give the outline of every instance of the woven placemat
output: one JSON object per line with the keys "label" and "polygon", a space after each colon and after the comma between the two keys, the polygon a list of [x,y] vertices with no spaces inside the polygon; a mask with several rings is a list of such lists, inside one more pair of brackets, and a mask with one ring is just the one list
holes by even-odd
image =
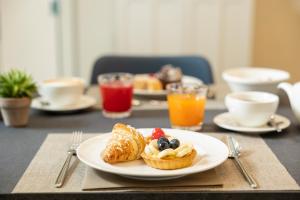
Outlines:
{"label": "woven placemat", "polygon": [[[62,164],[65,160],[66,152],[71,135],[69,134],[49,134],[14,189],[13,193],[66,192],[89,192],[81,190],[86,187],[86,178],[95,172],[84,165],[77,160],[73,159],[74,160],[71,164],[70,174],[67,178],[66,183],[63,188],[58,189],[54,187],[54,183]],[[230,133],[238,140],[243,148],[241,160],[249,171],[255,178],[258,182],[259,186],[258,190],[300,190],[299,186],[276,157],[271,150],[266,144],[260,136],[255,136],[241,135]],[[228,160],[215,169],[216,175],[210,178],[217,180],[208,180],[212,183],[215,183],[215,186],[207,187],[192,187],[188,188],[180,187],[169,188],[165,187],[158,188],[136,187],[120,186],[113,188],[102,189],[97,191],[144,191],[153,190],[170,191],[174,190],[178,191],[195,190],[229,191],[252,190],[238,170],[232,160]],[[209,133],[207,134],[222,140],[223,140],[227,133]],[[97,135],[95,134],[85,134],[84,137],[87,138]],[[220,185],[222,181],[222,187],[214,187]],[[102,178],[101,175],[97,178]]]}
{"label": "woven placemat", "polygon": [[84,179],[82,185],[82,189],[85,190],[134,190],[158,190],[162,189],[167,190],[177,190],[179,189],[192,190],[196,188],[205,188],[223,187],[223,181],[221,177],[217,174],[215,169],[210,170],[205,172],[191,175],[176,179],[170,180],[151,181],[139,180],[134,180],[124,177],[107,173],[87,167]]}

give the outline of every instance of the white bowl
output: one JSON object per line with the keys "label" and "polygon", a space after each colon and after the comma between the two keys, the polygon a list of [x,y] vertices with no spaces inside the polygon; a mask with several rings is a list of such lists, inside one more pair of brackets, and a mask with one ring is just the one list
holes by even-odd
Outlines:
{"label": "white bowl", "polygon": [[271,116],[275,114],[278,106],[279,100],[278,96],[271,93],[261,92],[251,92],[248,91],[244,92],[235,92],[227,95],[225,99],[225,104],[229,111],[229,112],[235,120],[237,122],[241,125],[247,127],[259,127],[265,125],[269,120]]}
{"label": "white bowl", "polygon": [[227,82],[232,92],[241,91],[260,91],[274,93],[278,93],[277,86],[279,83],[287,80],[290,78],[290,74],[286,71],[268,68],[245,67],[235,68],[224,71],[222,75],[224,80]]}

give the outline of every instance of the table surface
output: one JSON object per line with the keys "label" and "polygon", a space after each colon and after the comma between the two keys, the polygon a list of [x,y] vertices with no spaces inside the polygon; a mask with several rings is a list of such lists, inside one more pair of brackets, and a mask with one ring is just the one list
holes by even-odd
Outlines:
{"label": "table surface", "polygon": [[[110,131],[113,125],[118,121],[130,124],[135,127],[139,128],[146,127],[169,127],[168,115],[167,110],[150,110],[144,111],[140,110],[134,111],[130,118],[119,120],[115,120],[104,118],[99,110],[92,109],[87,111],[61,115],[41,112],[32,110],[29,125],[25,128],[12,128],[6,127],[0,121],[0,193],[5,194],[11,193],[14,187],[24,172],[42,143],[46,137],[48,133],[70,133],[75,130],[91,133],[101,133]],[[300,164],[300,134],[297,122],[289,107],[281,107],[277,113],[287,116],[292,122],[291,127],[281,133],[270,133],[262,135],[262,137],[291,175],[297,182],[300,186],[300,172],[299,168]],[[225,110],[207,110],[204,128],[201,132],[216,132],[225,131],[215,126],[212,121],[213,117]]]}

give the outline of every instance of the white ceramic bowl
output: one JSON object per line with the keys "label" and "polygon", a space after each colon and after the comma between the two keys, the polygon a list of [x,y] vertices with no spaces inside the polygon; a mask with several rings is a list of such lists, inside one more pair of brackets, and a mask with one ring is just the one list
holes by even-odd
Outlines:
{"label": "white ceramic bowl", "polygon": [[277,86],[279,83],[287,80],[290,78],[290,74],[286,71],[268,68],[246,67],[239,68],[235,68],[224,71],[222,75],[224,80],[227,82],[232,92],[241,91],[260,91],[274,93],[278,93]]}
{"label": "white ceramic bowl", "polygon": [[253,92],[247,91],[249,92],[236,92],[229,94],[225,97],[225,104],[233,118],[237,122],[241,125],[247,127],[259,127],[265,125],[269,120],[271,116],[275,114],[279,103],[279,97],[275,94],[263,92]]}

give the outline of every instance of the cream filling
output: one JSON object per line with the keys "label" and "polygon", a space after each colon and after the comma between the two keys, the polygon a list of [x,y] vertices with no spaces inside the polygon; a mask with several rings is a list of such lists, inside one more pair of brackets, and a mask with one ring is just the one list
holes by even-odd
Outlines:
{"label": "cream filling", "polygon": [[170,148],[162,151],[159,151],[157,145],[157,140],[152,140],[145,148],[145,154],[146,154],[153,157],[162,158],[170,156],[177,157],[183,157],[188,154],[192,152],[193,148],[193,145],[191,144],[184,144],[175,149],[175,150]]}

